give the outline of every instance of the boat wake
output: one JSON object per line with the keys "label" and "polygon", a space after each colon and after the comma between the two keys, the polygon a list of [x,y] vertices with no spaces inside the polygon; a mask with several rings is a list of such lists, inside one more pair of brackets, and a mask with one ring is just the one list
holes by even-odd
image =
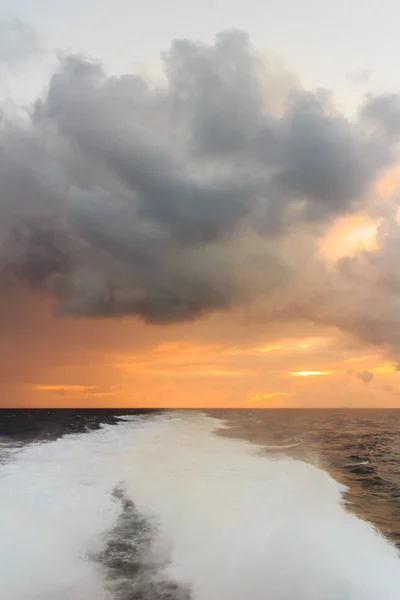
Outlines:
{"label": "boat wake", "polygon": [[172,413],[122,419],[118,426],[108,425],[90,433],[70,435],[49,443],[37,443],[25,448],[0,467],[0,597],[11,600],[233,600],[397,600],[400,587],[400,565],[396,549],[371,526],[347,511],[342,499],[344,489],[325,472],[310,464],[281,456],[269,456],[250,443],[214,435],[221,423],[214,419],[197,413]]}

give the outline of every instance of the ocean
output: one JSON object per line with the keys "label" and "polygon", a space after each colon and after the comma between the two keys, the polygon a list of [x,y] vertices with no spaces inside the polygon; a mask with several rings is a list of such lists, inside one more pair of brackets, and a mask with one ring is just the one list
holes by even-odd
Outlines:
{"label": "ocean", "polygon": [[6,600],[396,600],[400,597],[400,461],[400,411],[372,410],[93,411],[6,411],[0,412],[0,598]]}

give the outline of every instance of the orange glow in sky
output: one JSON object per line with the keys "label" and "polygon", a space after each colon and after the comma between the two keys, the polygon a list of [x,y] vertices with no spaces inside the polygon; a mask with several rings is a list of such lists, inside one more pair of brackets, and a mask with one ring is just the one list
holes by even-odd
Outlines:
{"label": "orange glow in sky", "polygon": [[377,192],[381,198],[391,198],[399,187],[400,185],[400,169],[397,163],[393,168],[389,169],[377,183],[376,182],[375,188]]}
{"label": "orange glow in sky", "polygon": [[92,390],[96,388],[96,386],[92,385],[87,386],[83,385],[75,385],[71,384],[67,385],[47,384],[36,384],[32,386],[33,391],[50,392],[74,392],[79,393],[86,392]]}
{"label": "orange glow in sky", "polygon": [[[383,398],[397,403],[397,372],[394,364],[377,352],[366,351],[362,346],[344,351],[339,338],[331,331],[326,335],[276,339],[274,344],[254,344],[204,343],[195,337],[199,333],[198,325],[185,325],[186,330],[193,332],[193,338],[185,340],[158,341],[158,334],[153,342],[128,353],[99,348],[89,361],[46,369],[46,374],[40,382],[33,382],[24,390],[30,389],[31,401],[37,406],[127,406],[173,408],[189,407],[198,408],[227,407],[236,408],[250,406],[264,408],[319,407],[339,406],[379,405]],[[360,371],[373,373],[369,378],[359,378]],[[312,367],[304,368],[305,355]],[[269,352],[260,351],[266,348],[274,348]],[[164,330],[160,326],[159,330],[161,337]]]}
{"label": "orange glow in sky", "polygon": [[329,262],[335,262],[345,256],[350,256],[355,254],[361,250],[373,250],[376,246],[376,239],[378,223],[362,215],[345,216],[338,220],[331,228],[323,239],[320,245],[320,251],[323,258]]}
{"label": "orange glow in sky", "polygon": [[[302,336],[297,340],[277,339],[272,352],[261,352],[252,345],[233,348],[228,344],[208,344],[178,341],[168,344],[164,342],[138,349],[130,354],[100,350],[92,357],[93,364],[86,362],[47,369],[40,383],[32,382],[25,390],[30,389],[30,401],[37,406],[129,406],[170,408],[191,407],[241,407],[250,406],[264,408],[336,406],[339,400],[341,406],[376,405],[385,397],[388,403],[397,401],[396,390],[398,373],[394,364],[377,353],[366,352],[363,347],[344,352],[334,335],[315,339]],[[361,371],[370,371],[373,375],[367,383],[357,375]],[[312,364],[312,368],[304,369],[304,356]]]}
{"label": "orange glow in sky", "polygon": [[272,399],[272,398],[289,396],[289,394],[285,392],[273,392],[271,393],[267,393],[250,396],[249,401],[252,402],[259,402],[264,400],[268,400]]}
{"label": "orange glow in sky", "polygon": [[314,371],[302,370],[304,371],[293,372],[289,372],[290,375],[298,377],[320,376],[323,375],[332,375],[332,371]]}

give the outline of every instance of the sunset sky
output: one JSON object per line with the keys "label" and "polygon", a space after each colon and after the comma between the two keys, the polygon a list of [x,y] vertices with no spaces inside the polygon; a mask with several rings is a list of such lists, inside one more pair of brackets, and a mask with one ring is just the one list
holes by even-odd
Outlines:
{"label": "sunset sky", "polygon": [[178,0],[169,3],[86,0],[65,2],[0,0],[0,99],[2,106],[0,153],[0,406],[247,407],[400,407],[400,210],[400,81],[396,57],[400,55],[399,8],[388,2],[351,3],[284,0],[191,3]]}

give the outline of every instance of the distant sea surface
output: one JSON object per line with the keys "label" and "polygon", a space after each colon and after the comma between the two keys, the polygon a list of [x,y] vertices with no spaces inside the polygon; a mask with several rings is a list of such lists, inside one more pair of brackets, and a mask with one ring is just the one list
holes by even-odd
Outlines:
{"label": "distant sea surface", "polygon": [[0,597],[9,600],[188,600],[262,600],[393,600],[399,597],[400,573],[397,550],[400,545],[400,410],[216,410],[212,411],[40,410],[2,410],[0,416]]}

